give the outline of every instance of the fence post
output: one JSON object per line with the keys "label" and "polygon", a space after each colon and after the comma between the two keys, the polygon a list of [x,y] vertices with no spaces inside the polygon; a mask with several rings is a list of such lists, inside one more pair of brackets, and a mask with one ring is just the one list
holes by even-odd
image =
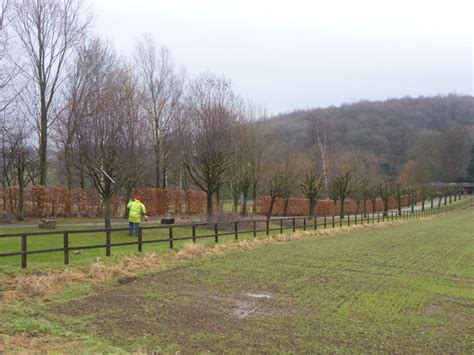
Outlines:
{"label": "fence post", "polygon": [[111,234],[110,230],[106,230],[106,255],[108,258],[111,254],[111,246],[110,248],[111,240]]}
{"label": "fence post", "polygon": [[324,215],[324,229],[326,229],[327,225],[327,217],[328,216]]}
{"label": "fence post", "polygon": [[280,234],[284,233],[283,232],[283,219],[280,219]]}
{"label": "fence post", "polygon": [[235,240],[238,240],[238,224],[237,220],[234,224],[234,234]]}
{"label": "fence post", "polygon": [[173,227],[170,226],[169,229],[169,245],[170,249],[173,249]]}
{"label": "fence post", "polygon": [[306,231],[306,217],[304,217],[303,220],[303,230]]}
{"label": "fence post", "polygon": [[350,213],[348,213],[348,226],[350,226]]}
{"label": "fence post", "polygon": [[293,228],[293,232],[295,232],[296,231],[296,227],[295,218],[293,218],[292,221]]}
{"label": "fence post", "polygon": [[196,227],[193,223],[192,228],[192,243],[195,244],[196,242]]}
{"label": "fence post", "polygon": [[64,264],[67,265],[69,264],[69,237],[68,232],[64,232],[63,240],[64,244]]}
{"label": "fence post", "polygon": [[380,223],[380,214],[381,213],[377,212],[377,223]]}
{"label": "fence post", "polygon": [[342,227],[343,221],[343,219],[344,215],[341,216],[340,214],[339,219],[339,223],[340,227]]}
{"label": "fence post", "polygon": [[315,214],[314,221],[314,230],[317,230],[317,217]]}
{"label": "fence post", "polygon": [[27,253],[26,255],[27,249],[27,236],[26,234],[22,234],[21,237],[21,249],[22,253],[21,258],[21,264],[23,269],[25,269],[27,266]]}
{"label": "fence post", "polygon": [[335,217],[336,216],[332,215],[332,228],[335,228]]}
{"label": "fence post", "polygon": [[357,219],[357,212],[355,215],[355,224],[356,226],[358,222]]}
{"label": "fence post", "polygon": [[256,238],[256,222],[257,221],[253,220],[253,237]]}
{"label": "fence post", "polygon": [[214,227],[215,243],[218,243],[218,223],[216,223],[215,222]]}
{"label": "fence post", "polygon": [[138,252],[142,252],[142,229],[143,228],[139,227],[138,232]]}
{"label": "fence post", "polygon": [[269,224],[270,222],[268,218],[267,217],[266,224],[266,234],[268,237],[269,233]]}

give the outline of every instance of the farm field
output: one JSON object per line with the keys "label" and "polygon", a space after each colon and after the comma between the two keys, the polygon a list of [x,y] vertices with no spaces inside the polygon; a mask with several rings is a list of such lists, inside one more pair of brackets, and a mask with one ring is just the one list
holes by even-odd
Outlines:
{"label": "farm field", "polygon": [[9,305],[0,314],[0,334],[5,334],[0,350],[20,349],[19,342],[41,349],[61,351],[159,351],[167,353],[224,352],[278,352],[287,353],[332,352],[473,353],[474,347],[474,209],[470,208],[434,218],[380,226],[254,247],[247,251],[231,250],[189,261],[182,261],[157,271],[114,283],[101,290],[78,284],[44,300],[28,300]]}

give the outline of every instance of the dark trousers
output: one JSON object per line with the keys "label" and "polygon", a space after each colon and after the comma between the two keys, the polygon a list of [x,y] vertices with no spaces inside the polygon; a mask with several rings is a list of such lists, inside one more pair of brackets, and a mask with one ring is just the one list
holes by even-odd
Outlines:
{"label": "dark trousers", "polygon": [[128,235],[131,236],[138,236],[138,229],[140,226],[140,222],[134,223],[129,221],[129,226]]}

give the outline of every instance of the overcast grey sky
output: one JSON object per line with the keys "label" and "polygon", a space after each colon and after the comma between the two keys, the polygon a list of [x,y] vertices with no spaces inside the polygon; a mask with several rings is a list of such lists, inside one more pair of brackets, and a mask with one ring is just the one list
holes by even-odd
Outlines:
{"label": "overcast grey sky", "polygon": [[95,31],[113,41],[119,50],[127,54],[132,54],[135,40],[144,32],[153,36],[158,44],[166,45],[171,51],[176,64],[185,66],[191,76],[207,70],[230,77],[237,92],[267,107],[271,114],[295,109],[334,105],[366,99],[375,100],[393,97],[445,94],[454,92],[473,95],[473,71],[474,59],[473,30],[474,2],[469,0],[436,1],[416,0],[377,1],[371,0],[346,1],[338,0],[315,1],[295,0],[288,1],[246,0],[91,0],[95,18]]}

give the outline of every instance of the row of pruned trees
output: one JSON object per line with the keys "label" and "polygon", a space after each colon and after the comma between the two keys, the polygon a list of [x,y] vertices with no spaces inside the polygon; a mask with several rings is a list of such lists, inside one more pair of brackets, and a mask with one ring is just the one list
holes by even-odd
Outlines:
{"label": "row of pruned trees", "polygon": [[[270,206],[266,217],[271,217],[274,205],[278,198],[285,199],[284,215],[287,215],[289,199],[299,193],[309,200],[308,216],[315,216],[317,201],[323,199],[330,198],[334,204],[334,214],[339,214],[342,219],[345,214],[345,202],[351,199],[357,206],[357,213],[367,215],[367,213],[376,211],[376,203],[379,198],[382,202],[385,216],[389,209],[390,201],[395,201],[398,212],[401,216],[403,201],[406,197],[413,213],[416,203],[420,202],[423,211],[428,201],[433,209],[436,200],[438,207],[449,202],[449,204],[454,197],[455,201],[462,192],[462,188],[456,184],[446,184],[440,183],[403,185],[399,182],[381,182],[373,181],[351,170],[334,175],[326,186],[324,175],[313,168],[309,168],[297,179],[286,170],[278,170],[272,175],[268,182],[267,192],[270,197]],[[335,211],[338,203],[339,210]]]}

